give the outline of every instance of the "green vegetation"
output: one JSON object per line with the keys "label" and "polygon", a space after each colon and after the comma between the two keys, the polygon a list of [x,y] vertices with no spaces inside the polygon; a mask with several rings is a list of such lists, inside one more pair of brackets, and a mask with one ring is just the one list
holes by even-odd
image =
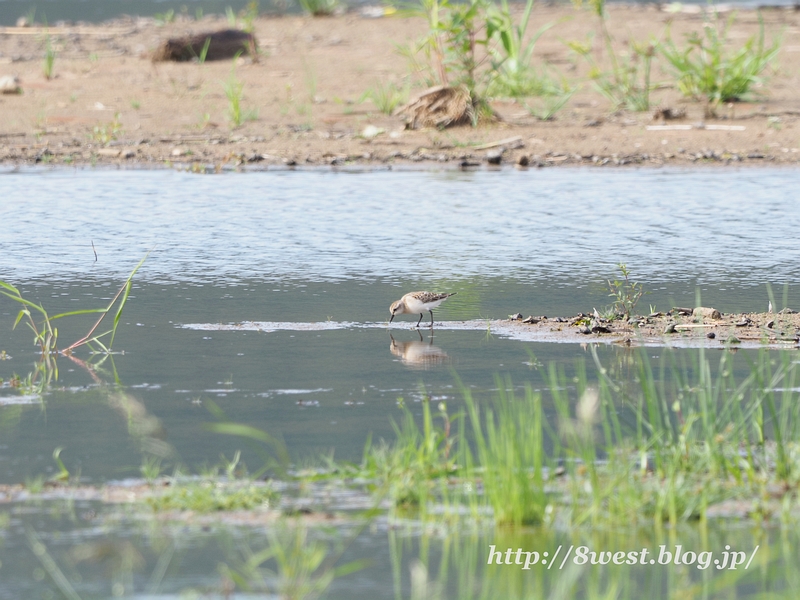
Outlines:
{"label": "green vegetation", "polygon": [[45,52],[43,66],[43,75],[48,80],[52,79],[54,75],[54,65],[57,52],[48,33],[45,37]]}
{"label": "green vegetation", "polygon": [[258,552],[246,547],[242,549],[243,558],[238,566],[230,567],[225,563],[221,568],[222,573],[240,589],[247,591],[277,594],[281,599],[294,600],[321,598],[335,579],[366,567],[366,561],[354,561],[338,566],[334,566],[355,535],[346,539],[338,538],[332,543],[311,537],[308,526],[299,520],[294,521],[282,520],[268,531],[269,546]]}
{"label": "green vegetation", "polygon": [[228,101],[228,116],[233,128],[237,128],[247,121],[252,121],[258,118],[258,109],[243,109],[241,105],[243,97],[244,83],[237,78],[235,73],[236,57],[233,62],[228,80],[222,83],[224,92]]}
{"label": "green vegetation", "polygon": [[[94,351],[96,347],[106,354],[111,352],[117,328],[131,289],[132,279],[147,258],[149,252],[134,268],[115,296],[105,308],[76,310],[50,316],[43,306],[23,297],[18,288],[0,279],[0,293],[16,302],[22,306],[14,322],[14,328],[24,319],[34,335],[34,344],[40,348],[42,357],[49,357],[55,353],[69,354],[82,345],[86,345]],[[58,330],[52,323],[60,318],[82,315],[100,312],[100,317],[85,336],[63,349],[57,348]],[[111,329],[100,333],[94,333],[115,305],[117,308]],[[41,320],[38,324],[34,316],[38,316]]]}
{"label": "green vegetation", "polygon": [[497,43],[488,45],[491,61],[491,66],[494,73],[487,92],[491,96],[519,98],[534,96],[562,96],[565,91],[564,86],[558,84],[549,77],[536,71],[531,63],[536,43],[541,36],[555,24],[546,24],[535,32],[526,43],[525,38],[534,0],[527,0],[520,23],[515,24],[511,14],[507,0],[501,0],[500,4],[489,4],[487,8],[487,38]]}
{"label": "green vegetation", "polygon": [[340,0],[299,0],[299,4],[305,13],[314,16],[331,16],[341,5]]}
{"label": "green vegetation", "polygon": [[747,99],[753,95],[753,89],[764,82],[762,75],[773,62],[780,48],[780,40],[776,39],[771,46],[766,47],[763,20],[759,14],[760,34],[749,39],[738,49],[726,50],[728,31],[734,20],[733,14],[723,26],[718,23],[704,23],[704,34],[694,33],[689,36],[685,49],[679,50],[670,37],[661,47],[661,52],[673,69],[679,89],[685,96],[704,99],[707,103],[707,110],[712,113],[720,103],[735,100]]}
{"label": "green vegetation", "polygon": [[197,513],[206,513],[224,511],[270,509],[278,497],[275,491],[268,485],[248,481],[223,483],[216,479],[200,481],[186,480],[176,480],[162,493],[147,497],[146,503],[156,511],[193,511]]}
{"label": "green vegetation", "polygon": [[389,115],[393,114],[396,109],[408,101],[410,89],[408,85],[401,87],[392,82],[384,83],[379,81],[365,92],[360,99],[359,102],[370,100],[380,112]]}
{"label": "green vegetation", "polygon": [[[766,350],[750,362],[750,375],[738,382],[733,375],[734,354],[724,351],[715,370],[702,350],[695,365],[682,364],[669,351],[655,367],[644,351],[623,365],[622,379],[612,377],[613,370],[602,365],[592,349],[600,379],[589,385],[584,364],[578,362],[574,379],[567,379],[562,368],[550,365],[547,385],[556,416],[545,416],[542,396],[526,386],[523,398],[516,397],[511,382],[498,380],[496,397],[474,401],[472,391],[462,387],[467,412],[452,419],[440,405],[441,426],[436,426],[428,401],[423,404],[421,428],[407,411],[394,443],[369,444],[356,474],[371,481],[377,494],[386,494],[403,515],[415,514],[423,520],[476,519],[511,527],[558,522],[598,525],[672,523],[705,518],[708,508],[724,501],[744,502],[753,518],[764,518],[793,506],[797,499],[796,485],[800,480],[800,413],[796,398],[797,367],[785,352],[778,363]],[[778,488],[783,490],[773,503],[764,500]],[[336,477],[353,471],[338,470]]]}
{"label": "green vegetation", "polygon": [[[237,15],[231,6],[227,6],[225,10],[226,19],[230,28],[234,28],[238,27],[244,31],[250,33],[254,32],[254,24],[260,9],[258,0],[251,0]],[[199,17],[195,17],[199,20],[202,18],[202,11]]]}
{"label": "green vegetation", "polygon": [[120,113],[115,113],[113,120],[107,124],[97,125],[93,128],[93,133],[92,138],[96,141],[102,144],[107,144],[111,141],[116,140],[122,131],[122,125],[120,121]]}
{"label": "green vegetation", "polygon": [[[478,115],[489,110],[486,101],[492,97],[528,98],[538,96],[546,99],[534,108],[525,103],[532,115],[543,120],[549,119],[567,103],[576,86],[555,79],[533,65],[533,55],[537,41],[553,24],[544,25],[531,35],[526,34],[535,2],[528,0],[520,19],[515,23],[506,0],[472,0],[467,3],[453,3],[448,0],[419,0],[418,4],[406,9],[405,13],[426,18],[429,31],[417,44],[402,48],[401,52],[410,60],[413,73],[419,75],[426,86],[440,85],[465,88]],[[685,48],[679,49],[668,35],[666,42],[630,40],[625,51],[620,50],[608,27],[605,0],[592,0],[589,4],[597,16],[597,30],[588,42],[571,41],[567,45],[590,66],[589,76],[595,87],[612,105],[613,110],[648,111],[651,105],[651,93],[657,87],[652,80],[653,68],[658,58],[663,56],[672,68],[678,88],[687,96],[704,99],[711,112],[721,102],[751,98],[755,88],[765,84],[764,72],[772,65],[780,47],[780,39],[766,46],[763,21],[759,35],[751,37],[741,48],[729,48],[727,33],[733,22],[733,15],[724,26],[717,23],[705,23],[702,33],[691,33]],[[382,91],[369,93],[376,103],[388,108],[390,95]]]}
{"label": "green vegetation", "polygon": [[616,313],[623,315],[626,320],[631,317],[638,302],[645,293],[641,283],[631,282],[629,278],[630,273],[625,264],[621,263],[618,266],[623,279],[608,280],[607,283],[610,297],[614,298],[613,309]]}
{"label": "green vegetation", "polygon": [[166,24],[171,23],[175,21],[175,13],[174,9],[170,9],[162,13],[157,13],[154,15],[154,19],[157,25],[162,26]]}

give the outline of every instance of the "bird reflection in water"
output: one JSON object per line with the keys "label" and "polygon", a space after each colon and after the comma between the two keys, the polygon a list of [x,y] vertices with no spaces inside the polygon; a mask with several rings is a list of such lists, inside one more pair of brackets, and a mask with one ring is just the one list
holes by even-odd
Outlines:
{"label": "bird reflection in water", "polygon": [[433,345],[433,336],[430,336],[430,341],[426,342],[423,338],[421,332],[417,331],[419,335],[419,340],[404,341],[396,341],[390,332],[391,343],[390,350],[392,354],[400,358],[401,362],[408,367],[414,369],[429,369],[447,363],[449,359],[448,355],[438,346]]}

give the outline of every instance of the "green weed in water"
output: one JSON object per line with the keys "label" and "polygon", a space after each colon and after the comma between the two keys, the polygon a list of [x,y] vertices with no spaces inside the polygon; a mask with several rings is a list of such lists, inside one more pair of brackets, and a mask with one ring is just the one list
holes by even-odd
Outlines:
{"label": "green weed in water", "polygon": [[175,482],[162,493],[147,498],[146,503],[155,511],[193,511],[199,513],[207,513],[225,511],[267,509],[273,507],[278,495],[269,485],[250,482],[224,482],[217,480]]}
{"label": "green weed in water", "polygon": [[362,528],[356,528],[355,534],[343,539],[337,535],[333,543],[314,538],[308,526],[300,520],[293,521],[281,520],[268,530],[267,535],[270,544],[264,549],[255,551],[245,544],[239,546],[244,559],[233,566],[222,564],[220,570],[223,576],[242,590],[275,594],[287,600],[298,600],[322,597],[335,579],[362,569],[367,565],[363,559],[336,566],[343,553]]}
{"label": "green weed in water", "polygon": [[[69,354],[78,347],[86,345],[93,349],[97,345],[104,353],[110,353],[122,313],[130,293],[133,277],[148,257],[149,253],[137,264],[110,303],[105,308],[71,311],[50,316],[41,304],[37,304],[23,297],[18,288],[0,279],[0,293],[23,306],[14,321],[14,329],[23,319],[33,333],[35,345],[39,346],[42,356],[49,356],[54,353]],[[52,323],[58,319],[92,313],[97,313],[101,315],[86,335],[63,350],[57,348],[58,330]],[[95,333],[104,319],[116,305],[117,308],[111,329],[101,333]],[[34,315],[42,319],[38,323]]]}

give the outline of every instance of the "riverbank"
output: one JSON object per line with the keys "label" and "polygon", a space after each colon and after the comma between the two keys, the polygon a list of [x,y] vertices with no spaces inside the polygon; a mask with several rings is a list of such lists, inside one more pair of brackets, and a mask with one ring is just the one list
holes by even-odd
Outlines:
{"label": "riverbank", "polygon": [[[652,94],[653,109],[646,112],[614,112],[609,102],[593,87],[586,62],[570,51],[566,41],[585,41],[598,25],[591,12],[570,7],[535,7],[528,32],[554,22],[537,43],[533,62],[580,88],[550,122],[537,120],[518,100],[492,100],[501,122],[443,129],[406,130],[400,117],[382,114],[364,94],[382,84],[406,85],[410,78],[409,62],[396,48],[417,41],[426,31],[422,19],[394,17],[368,18],[355,12],[332,18],[258,17],[253,24],[259,52],[258,56],[211,62],[151,62],[152,51],[167,38],[227,28],[228,20],[217,16],[161,23],[149,18],[125,18],[99,26],[60,24],[46,29],[34,27],[3,28],[0,32],[0,75],[17,77],[21,93],[0,95],[0,161],[6,165],[42,163],[83,165],[112,164],[147,166],[185,164],[188,169],[205,170],[234,165],[395,165],[429,163],[454,167],[492,162],[538,166],[561,165],[765,164],[796,164],[800,159],[798,135],[800,71],[793,67],[798,29],[797,13],[784,9],[762,10],[767,42],[782,34],[777,70],[769,79],[758,102],[729,104],[717,109],[717,118],[705,119],[703,102],[684,100],[669,78],[664,60],[654,66],[652,81],[661,84]],[[608,22],[620,53],[634,40],[663,39],[669,25],[674,42],[682,45],[686,34],[703,30],[703,12],[670,12],[650,5],[637,7],[611,6]],[[737,46],[760,30],[757,12],[740,10],[728,34]],[[225,84],[241,84],[242,125],[233,127]],[[664,121],[653,117],[656,107],[686,111],[683,119]],[[45,77],[43,64],[49,43],[53,57],[51,79]]]}

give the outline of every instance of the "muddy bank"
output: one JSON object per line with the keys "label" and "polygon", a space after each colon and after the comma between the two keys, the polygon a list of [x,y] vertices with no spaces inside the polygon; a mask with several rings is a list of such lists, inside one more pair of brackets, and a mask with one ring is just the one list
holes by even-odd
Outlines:
{"label": "muddy bank", "polygon": [[[135,165],[179,165],[202,172],[247,164],[255,167],[437,165],[458,169],[491,163],[537,166],[582,165],[796,164],[800,158],[796,130],[800,109],[800,73],[795,67],[798,14],[781,8],[762,11],[768,40],[783,31],[777,72],[771,75],[758,102],[722,106],[715,119],[705,119],[703,102],[684,100],[659,62],[654,68],[653,110],[646,113],[613,112],[610,103],[592,86],[588,66],[564,42],[584,40],[598,28],[591,12],[570,7],[536,7],[529,30],[555,22],[536,44],[534,64],[580,88],[551,122],[533,118],[522,101],[495,100],[491,106],[503,121],[442,129],[406,130],[400,118],[381,113],[364,93],[382,84],[411,85],[410,63],[395,48],[420,40],[426,25],[421,19],[392,17],[370,18],[354,12],[336,18],[258,17],[253,26],[259,54],[230,61],[152,62],[152,55],[167,39],[230,27],[225,18],[209,16],[199,21],[183,18],[163,25],[150,18],[127,18],[101,25],[57,24],[50,28],[10,27],[0,29],[0,76],[15,77],[21,93],[0,94],[0,162],[7,164]],[[620,54],[632,41],[663,38],[668,25],[674,40],[681,45],[687,34],[703,30],[702,13],[672,13],[650,4],[642,7],[611,6],[608,21]],[[758,32],[758,14],[742,9],[731,28],[730,37],[737,45]],[[241,110],[246,117],[240,126],[233,126],[225,86],[233,80],[242,84]],[[55,53],[51,79],[45,77],[43,63],[48,42]],[[665,108],[685,117],[663,121]]]}
{"label": "muddy bank", "polygon": [[[627,319],[620,315],[607,318],[589,313],[567,317],[510,315],[508,319],[436,320],[433,331],[489,331],[493,334],[521,341],[565,343],[585,343],[592,342],[631,345],[689,347],[765,347],[782,348],[798,346],[800,342],[800,314],[787,309],[777,313],[724,313],[712,308],[675,308],[665,313],[659,312],[644,316],[633,316]],[[431,330],[425,326],[418,329],[412,324],[399,322],[356,322],[331,320],[323,322],[276,322],[246,321],[230,323],[193,323],[177,325],[182,328],[204,331],[227,331],[231,332],[252,331],[268,334],[278,331],[328,331],[346,329],[384,329],[390,333],[409,329],[425,333]],[[391,353],[406,358],[407,351],[425,351],[420,361],[433,360],[437,351],[441,353],[442,363],[446,362],[446,355],[442,350],[423,341],[397,342],[392,338]],[[400,346],[414,343],[413,347],[404,349]]]}
{"label": "muddy bank", "polygon": [[626,320],[621,314],[611,319],[589,313],[583,313],[569,318],[559,317],[511,315],[508,323],[520,332],[521,336],[543,341],[585,342],[598,341],[628,345],[705,347],[796,347],[800,342],[800,315],[788,308],[776,313],[723,313],[711,307],[694,308],[674,308],[666,313],[658,312],[645,316],[632,316]]}

